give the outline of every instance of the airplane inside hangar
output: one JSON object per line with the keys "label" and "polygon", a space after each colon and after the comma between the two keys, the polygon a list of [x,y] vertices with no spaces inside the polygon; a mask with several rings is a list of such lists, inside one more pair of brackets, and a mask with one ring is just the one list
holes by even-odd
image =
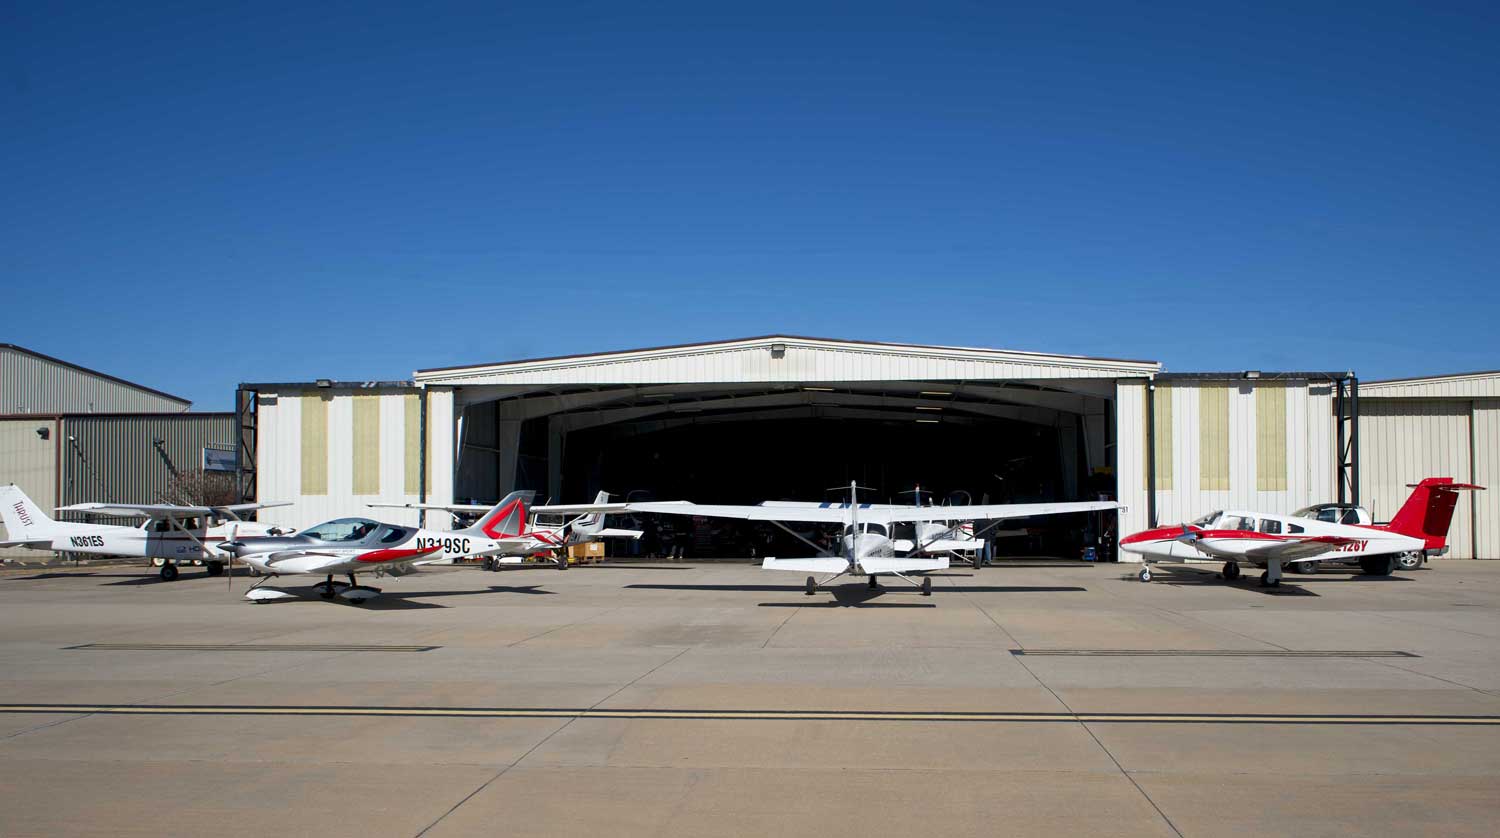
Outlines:
{"label": "airplane inside hangar", "polygon": [[[408,382],[317,382],[241,385],[239,400],[247,496],[291,499],[294,507],[267,513],[277,523],[358,515],[370,503],[491,503],[514,489],[535,489],[539,499],[573,504],[606,489],[620,499],[742,504],[776,500],[840,501],[829,488],[858,482],[875,502],[914,503],[909,491],[919,485],[930,494],[923,500],[958,504],[1119,500],[1119,515],[1039,523],[1057,536],[1034,533],[994,543],[997,555],[1038,554],[1073,557],[1104,533],[1140,531],[1162,520],[1189,520],[1204,509],[1261,505],[1291,508],[1338,499],[1347,448],[1335,422],[1342,385],[1327,374],[1163,373],[1157,362],[990,349],[775,336],[418,370]],[[721,547],[699,543],[697,556]]]}

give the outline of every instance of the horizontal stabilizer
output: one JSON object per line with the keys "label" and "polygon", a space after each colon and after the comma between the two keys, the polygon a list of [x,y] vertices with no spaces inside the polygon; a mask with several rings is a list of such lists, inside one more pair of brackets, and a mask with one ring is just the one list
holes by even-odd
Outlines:
{"label": "horizontal stabilizer", "polygon": [[848,568],[848,563],[844,558],[836,557],[790,558],[780,559],[773,557],[768,557],[763,560],[762,569],[793,571],[797,572],[835,574],[845,572]]}
{"label": "horizontal stabilizer", "polygon": [[949,559],[945,556],[935,557],[866,557],[859,560],[860,571],[867,574],[882,573],[903,573],[942,570],[949,568]]}

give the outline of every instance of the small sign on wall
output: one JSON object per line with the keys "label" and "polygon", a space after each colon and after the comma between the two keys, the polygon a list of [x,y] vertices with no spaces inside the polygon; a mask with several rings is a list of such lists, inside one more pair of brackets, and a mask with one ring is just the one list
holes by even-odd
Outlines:
{"label": "small sign on wall", "polygon": [[220,449],[204,447],[202,457],[204,471],[236,472],[236,452],[232,449]]}

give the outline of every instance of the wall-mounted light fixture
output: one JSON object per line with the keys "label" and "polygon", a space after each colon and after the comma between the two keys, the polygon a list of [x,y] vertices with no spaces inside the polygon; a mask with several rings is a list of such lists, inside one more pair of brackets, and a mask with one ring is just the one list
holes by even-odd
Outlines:
{"label": "wall-mounted light fixture", "polygon": [[35,430],[36,435],[42,440],[50,440],[50,429],[46,427],[37,427]]}
{"label": "wall-mounted light fixture", "polygon": [[1243,373],[1243,377],[1246,379],[1259,379],[1262,373],[1258,370],[1248,370]]}
{"label": "wall-mounted light fixture", "polygon": [[779,359],[784,358],[787,347],[785,343],[773,343],[770,347],[770,351],[772,359]]}
{"label": "wall-mounted light fixture", "polygon": [[317,379],[315,383],[317,387],[322,388],[328,388],[332,386],[333,382],[329,379]]}

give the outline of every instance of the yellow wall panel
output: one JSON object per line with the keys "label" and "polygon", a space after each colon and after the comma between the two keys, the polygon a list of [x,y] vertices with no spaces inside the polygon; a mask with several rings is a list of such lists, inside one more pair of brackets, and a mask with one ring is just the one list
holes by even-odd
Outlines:
{"label": "yellow wall panel", "polygon": [[375,495],[380,493],[380,396],[355,396],[352,405],[352,490],[354,495]]}
{"label": "yellow wall panel", "polygon": [[1255,390],[1256,418],[1256,483],[1258,491],[1285,491],[1287,487],[1287,392],[1285,387],[1274,384],[1258,386]]}
{"label": "yellow wall panel", "polygon": [[326,495],[328,491],[328,406],[331,399],[321,394],[301,396],[301,495]]}
{"label": "yellow wall panel", "polygon": [[1199,388],[1199,474],[1200,490],[1228,490],[1230,486],[1229,405],[1229,390],[1226,386],[1206,385]]}

